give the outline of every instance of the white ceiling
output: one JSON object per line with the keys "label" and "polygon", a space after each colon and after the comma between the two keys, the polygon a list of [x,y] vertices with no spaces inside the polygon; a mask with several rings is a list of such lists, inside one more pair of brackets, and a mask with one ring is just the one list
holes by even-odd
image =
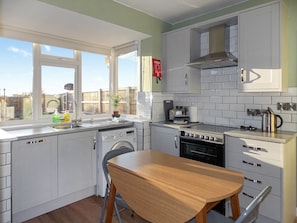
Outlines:
{"label": "white ceiling", "polygon": [[169,23],[173,24],[195,17],[223,8],[233,5],[248,1],[250,0],[112,0],[114,1],[152,16],[153,17],[158,18]]}
{"label": "white ceiling", "polygon": [[[7,26],[13,28],[18,28],[52,35],[86,42],[107,47],[114,47],[135,40],[146,39],[149,35],[119,26],[91,17],[57,7],[35,0],[0,0],[0,26]],[[241,2],[249,0],[148,0],[114,0],[114,1],[143,12],[162,20],[173,24],[205,13],[211,11]]]}
{"label": "white ceiling", "polygon": [[100,20],[71,11],[60,8],[34,0],[0,0],[0,25],[16,28],[24,29],[40,33],[44,33],[52,35],[86,42],[107,47],[112,47],[127,43],[133,40],[138,40],[150,37],[146,34],[132,30],[119,26]]}

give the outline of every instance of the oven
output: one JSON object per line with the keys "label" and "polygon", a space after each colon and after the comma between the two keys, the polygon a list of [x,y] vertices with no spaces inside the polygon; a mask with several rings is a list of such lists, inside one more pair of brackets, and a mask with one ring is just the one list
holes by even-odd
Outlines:
{"label": "oven", "polygon": [[183,157],[203,162],[223,167],[225,167],[225,154],[224,145],[222,144],[218,144],[195,139],[185,136],[185,132],[181,131],[180,142],[180,156]]}
{"label": "oven", "polygon": [[[224,136],[224,132],[233,129],[228,127],[202,124],[198,124],[181,129],[180,142],[180,156],[183,157],[203,162],[222,167],[225,167],[225,157]],[[213,209],[224,215],[225,213],[225,201],[222,201]]]}

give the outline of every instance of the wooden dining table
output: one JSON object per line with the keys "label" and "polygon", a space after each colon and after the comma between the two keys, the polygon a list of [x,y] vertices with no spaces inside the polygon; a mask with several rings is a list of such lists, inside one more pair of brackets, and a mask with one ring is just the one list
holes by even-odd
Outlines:
{"label": "wooden dining table", "polygon": [[114,203],[116,192],[118,192],[132,209],[140,216],[146,220],[153,223],[181,223],[189,221],[195,217],[197,223],[206,223],[206,213],[224,199],[230,199],[233,219],[237,219],[240,214],[240,208],[238,194],[242,189],[244,181],[244,175],[240,172],[184,158],[178,157],[152,150],[145,150],[127,153],[116,157],[112,159],[108,162],[108,169],[111,179],[110,195],[108,199],[108,204],[106,214],[106,223],[111,223],[114,207]]}

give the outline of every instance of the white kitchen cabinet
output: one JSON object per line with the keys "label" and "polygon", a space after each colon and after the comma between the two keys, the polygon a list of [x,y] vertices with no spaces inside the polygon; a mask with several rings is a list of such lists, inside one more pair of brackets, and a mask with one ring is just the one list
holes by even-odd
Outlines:
{"label": "white kitchen cabinet", "polygon": [[170,154],[176,156],[180,156],[180,150],[179,139],[180,133],[179,129],[151,125],[151,149]]}
{"label": "white kitchen cabinet", "polygon": [[286,33],[285,29],[286,25],[282,23],[281,16],[285,13],[280,11],[284,9],[278,2],[277,3],[262,7],[239,14],[239,48],[238,69],[240,73],[239,89],[244,92],[279,92],[287,90],[287,78],[285,46],[285,37]]}
{"label": "white kitchen cabinet", "polygon": [[[191,58],[195,58],[199,57],[200,51],[199,46],[200,48],[200,39],[198,31],[191,29],[182,29],[180,30],[174,31],[163,35],[163,55],[162,62],[163,74],[163,78],[165,81],[165,90],[168,92],[191,93],[196,93],[200,92],[200,69],[191,68],[184,65],[190,62]],[[194,41],[197,42],[194,44],[190,44]]]}
{"label": "white kitchen cabinet", "polygon": [[16,141],[12,142],[12,214],[34,207],[35,207],[41,204],[57,198],[57,136],[49,136],[47,137],[42,137]]}
{"label": "white kitchen cabinet", "polygon": [[245,176],[245,181],[244,186],[239,196],[241,208],[245,208],[252,200],[264,187],[269,185],[273,187],[271,192],[264,201],[260,208],[260,216],[257,222],[262,223],[275,223],[294,222],[296,211],[296,139],[294,138],[285,144],[244,138],[240,138],[231,136],[226,136],[226,167],[232,169],[243,172]]}
{"label": "white kitchen cabinet", "polygon": [[58,195],[63,196],[96,185],[96,145],[95,147],[96,139],[96,131],[86,131],[75,133],[58,135]]}

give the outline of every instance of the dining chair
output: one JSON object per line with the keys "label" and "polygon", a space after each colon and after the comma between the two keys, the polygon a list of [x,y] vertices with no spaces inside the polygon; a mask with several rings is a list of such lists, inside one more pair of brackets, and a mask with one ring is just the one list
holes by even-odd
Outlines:
{"label": "dining chair", "polygon": [[[211,210],[207,215],[207,222],[214,223],[256,223],[259,213],[259,209],[260,205],[266,197],[271,191],[272,187],[270,186],[266,186],[252,201],[244,210],[241,214],[237,219],[236,221],[233,220],[215,211]],[[188,223],[193,223],[195,222],[195,218],[194,218]]]}
{"label": "dining chair", "polygon": [[[107,183],[106,186],[105,195],[103,203],[101,212],[100,223],[104,223],[104,219],[106,210],[106,206],[109,195],[110,189],[110,179],[107,167],[107,164],[109,160],[117,156],[126,153],[135,151],[133,149],[128,147],[123,146],[116,149],[112,150],[108,151],[103,158],[102,165],[104,175]],[[123,223],[122,222],[118,208],[117,204],[124,208],[133,210],[128,206],[128,205],[122,198],[118,192],[115,197],[114,207],[119,223]],[[133,217],[133,212],[131,213],[132,217]]]}

